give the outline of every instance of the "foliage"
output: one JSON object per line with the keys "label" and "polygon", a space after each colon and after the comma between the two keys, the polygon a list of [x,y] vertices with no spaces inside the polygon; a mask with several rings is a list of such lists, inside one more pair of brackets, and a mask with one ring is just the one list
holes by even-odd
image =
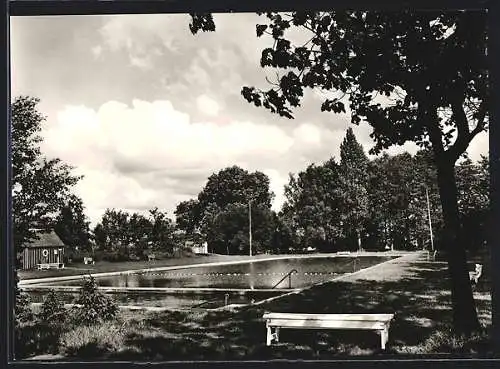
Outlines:
{"label": "foliage", "polygon": [[489,198],[489,162],[487,157],[483,157],[478,163],[473,163],[470,159],[466,159],[457,166],[456,170],[458,194],[458,206],[460,210],[462,226],[464,230],[463,234],[469,250],[476,251],[485,245],[488,234]]}
{"label": "foliage", "polygon": [[176,219],[176,224],[177,228],[184,231],[189,234],[193,234],[199,232],[199,228],[201,221],[200,207],[198,199],[191,199],[189,200],[180,202],[177,206],[175,211]]}
{"label": "foliage", "polygon": [[426,195],[426,188],[429,194],[432,224],[435,238],[437,237],[442,226],[442,217],[439,205],[439,196],[436,181],[435,169],[432,162],[428,160],[426,151],[420,151],[413,157],[407,153],[400,154],[395,156],[384,155],[369,162],[369,185],[371,242],[384,247],[409,248],[417,247],[421,249],[425,246],[430,247],[429,228]]}
{"label": "foliage", "polygon": [[322,165],[318,166],[311,164],[304,172],[300,172],[297,176],[290,175],[289,183],[285,188],[285,194],[286,200],[283,206],[282,215],[290,222],[291,226],[299,236],[303,247],[318,247],[324,251],[334,251],[334,246],[341,234],[341,193],[339,173],[339,167],[333,158]]}
{"label": "foliage", "polygon": [[342,194],[340,198],[341,218],[342,229],[345,240],[351,245],[354,244],[356,248],[361,246],[361,240],[364,236],[368,214],[368,205],[367,180],[366,175],[368,164],[368,159],[363,149],[362,145],[358,143],[351,127],[347,129],[346,135],[340,147],[340,155],[341,157],[339,171],[339,188]]}
{"label": "foliage", "polygon": [[248,203],[252,201],[252,209],[255,209],[253,231],[257,245],[269,244],[272,234],[270,229],[264,219],[273,219],[270,210],[273,195],[269,189],[269,179],[265,174],[258,171],[251,173],[237,166],[231,166],[211,175],[206,184],[196,199],[179,203],[175,212],[177,227],[191,235],[198,233],[207,240],[210,248],[214,248],[225,253],[239,253],[248,248],[243,245],[248,245]]}
{"label": "foliage", "polygon": [[54,230],[66,246],[66,255],[71,253],[74,254],[79,251],[83,252],[92,253],[90,226],[90,223],[85,215],[83,201],[75,195],[70,195],[66,203],[55,220]]}
{"label": "foliage", "polygon": [[[207,237],[210,242],[211,248],[214,253],[227,254],[249,254],[249,210],[248,205],[234,203],[229,204],[214,217],[208,229]],[[252,205],[251,211],[252,221],[252,254],[261,253],[272,248],[271,244],[273,240],[274,226],[274,213],[266,207],[261,205]]]}
{"label": "foliage", "polygon": [[54,290],[50,290],[42,303],[40,312],[37,315],[37,320],[47,325],[52,329],[61,325],[66,321],[67,317],[67,312],[62,301]]}
{"label": "foliage", "polygon": [[107,322],[102,324],[89,326],[79,326],[61,335],[60,351],[65,355],[70,356],[75,356],[81,358],[94,358],[98,355],[107,352],[116,352],[123,346],[125,338],[124,331],[114,323]]}
{"label": "foliage", "polygon": [[60,211],[69,197],[71,187],[76,184],[81,177],[71,175],[72,168],[58,159],[48,159],[41,153],[39,145],[42,140],[40,133],[42,124],[46,118],[36,109],[40,99],[24,96],[15,98],[11,106],[12,138],[12,177],[11,181],[13,208],[13,221],[14,245],[16,252],[20,251],[23,244],[28,241],[34,239],[36,233],[31,229],[41,224],[46,225],[52,223],[55,215]]}
{"label": "foliage", "polygon": [[162,251],[172,254],[175,243],[175,236],[174,238],[175,227],[172,221],[166,213],[160,211],[157,207],[149,211],[149,216],[145,216],[138,213],[134,213],[130,214],[122,210],[110,209],[106,210],[101,220],[94,229],[94,235],[96,244],[100,250],[104,251],[108,260],[113,261],[121,261],[128,260],[134,257],[145,258],[148,253],[155,250]]}
{"label": "foliage", "polygon": [[14,311],[15,321],[15,327],[19,327],[25,324],[30,323],[34,321],[34,315],[30,307],[31,300],[29,297],[29,295],[24,292],[19,292],[16,296]]}
{"label": "foliage", "polygon": [[168,217],[167,213],[159,211],[158,207],[149,211],[150,217],[150,221],[152,229],[151,234],[150,241],[154,250],[160,250],[165,251],[171,254],[173,251],[176,244],[175,233],[175,226],[172,220]]}
{"label": "foliage", "polygon": [[118,306],[110,297],[105,295],[97,289],[98,287],[94,277],[90,276],[89,278],[84,278],[79,295],[75,300],[75,304],[82,305],[73,307],[73,318],[76,324],[86,326],[103,324],[101,323],[114,320],[117,316],[118,312]]}

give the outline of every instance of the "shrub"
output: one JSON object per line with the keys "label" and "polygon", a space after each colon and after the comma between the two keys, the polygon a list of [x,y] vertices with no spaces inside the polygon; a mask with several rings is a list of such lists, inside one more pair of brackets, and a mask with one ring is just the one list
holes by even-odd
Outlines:
{"label": "shrub", "polygon": [[32,310],[30,306],[31,300],[27,294],[21,291],[18,285],[19,281],[19,277],[16,269],[15,274],[15,304],[14,308],[15,324],[16,327],[20,325],[29,323],[34,321],[34,316]]}
{"label": "shrub", "polygon": [[116,352],[123,347],[125,338],[125,333],[123,328],[109,322],[100,325],[88,326],[81,326],[74,329],[63,334],[60,341],[61,345],[61,354],[69,356],[76,356],[81,358],[92,357],[104,353]]}
{"label": "shrub", "polygon": [[88,326],[91,325],[99,324],[106,321],[110,321],[116,318],[118,314],[118,306],[112,299],[99,291],[94,277],[90,276],[90,278],[84,278],[81,290],[79,295],[75,301],[75,304],[80,305],[73,308],[73,316],[75,323]]}
{"label": "shrub", "polygon": [[42,303],[40,311],[37,315],[38,320],[42,323],[52,327],[58,326],[62,325],[66,321],[67,313],[66,309],[64,308],[64,304],[55,291],[51,290],[47,295]]}
{"label": "shrub", "polygon": [[29,323],[34,321],[34,315],[30,306],[31,301],[28,295],[23,292],[19,292],[16,296],[15,309],[14,307],[15,320],[16,326]]}

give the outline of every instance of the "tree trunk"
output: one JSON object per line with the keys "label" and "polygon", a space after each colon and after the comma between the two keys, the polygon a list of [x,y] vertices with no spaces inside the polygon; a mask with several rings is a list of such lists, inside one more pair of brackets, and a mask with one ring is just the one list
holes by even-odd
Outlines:
{"label": "tree trunk", "polygon": [[437,158],[437,175],[443,215],[444,227],[443,243],[447,257],[451,282],[451,296],[453,308],[453,325],[456,333],[468,335],[479,330],[480,326],[478,318],[468,273],[466,250],[464,242],[464,237],[461,236],[462,229],[460,225],[460,221],[457,200],[457,190],[454,171],[454,164],[455,163]]}

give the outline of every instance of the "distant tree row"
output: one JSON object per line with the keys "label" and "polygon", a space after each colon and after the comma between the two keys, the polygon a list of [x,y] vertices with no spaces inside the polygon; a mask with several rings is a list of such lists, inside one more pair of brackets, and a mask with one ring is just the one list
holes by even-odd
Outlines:
{"label": "distant tree row", "polygon": [[[296,175],[290,175],[289,183],[285,187],[286,200],[281,211],[277,214],[271,208],[271,202],[274,195],[269,189],[269,179],[261,172],[250,173],[238,167],[229,167],[211,176],[198,198],[180,203],[176,210],[177,227],[188,234],[195,234],[207,241],[212,252],[227,254],[248,254],[250,245],[249,234],[249,213],[251,209],[253,252],[284,252],[314,248],[322,251],[355,250],[359,248],[372,249],[415,249],[430,248],[429,212],[431,219],[435,247],[439,249],[443,223],[435,169],[430,151],[422,150],[413,156],[407,153],[391,156],[385,154],[370,161],[352,132],[349,128],[340,148],[340,162],[332,158],[320,165],[312,164]],[[485,236],[484,229],[488,204],[488,160],[483,158],[476,165],[469,159],[465,159],[456,167],[461,219],[468,238],[468,248],[475,248],[482,245]],[[429,199],[429,210],[427,206],[427,195]]]}
{"label": "distant tree row", "polygon": [[104,254],[108,260],[124,260],[132,258],[137,258],[144,259],[149,254],[155,251],[160,251],[172,255],[176,242],[175,226],[172,221],[165,212],[161,212],[158,208],[154,208],[149,211],[148,217],[137,213],[130,214],[121,210],[107,209],[104,214],[101,221],[96,226],[93,231],[96,249]]}
{"label": "distant tree row", "polygon": [[[280,215],[283,222],[298,235],[301,244],[318,248],[325,251],[352,250],[361,247],[368,249],[415,249],[430,248],[430,237],[429,212],[431,219],[435,247],[440,249],[443,223],[435,169],[430,151],[422,150],[413,156],[407,153],[391,156],[386,154],[369,161],[349,130],[341,148],[341,159],[339,164],[333,158],[320,165],[311,165],[304,171],[295,176],[291,176],[285,192],[286,200]],[[489,201],[488,186],[489,176],[488,160],[485,156],[476,164],[467,158],[455,167],[459,192],[459,206],[464,233],[468,238],[468,249],[475,249],[483,244],[485,237],[485,224]],[[429,208],[427,204],[427,195],[429,199]]]}

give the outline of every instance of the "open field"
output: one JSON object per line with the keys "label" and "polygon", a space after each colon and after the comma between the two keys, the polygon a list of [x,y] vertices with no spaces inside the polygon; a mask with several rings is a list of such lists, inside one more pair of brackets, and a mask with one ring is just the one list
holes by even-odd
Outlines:
{"label": "open field", "polygon": [[[122,311],[118,322],[110,323],[105,327],[96,327],[84,332],[79,328],[64,335],[63,342],[57,355],[51,358],[106,360],[214,360],[293,359],[328,359],[346,357],[375,355],[380,356],[446,353],[463,355],[472,354],[487,355],[489,351],[487,333],[491,323],[491,306],[488,263],[485,263],[484,277],[474,291],[480,320],[485,329],[485,333],[467,340],[452,335],[450,331],[452,317],[446,264],[439,262],[428,262],[414,255],[410,255],[333,282],[329,282],[262,304],[208,311],[168,311],[162,312]],[[335,313],[395,313],[395,318],[391,326],[388,348],[384,354],[380,353],[378,336],[371,332],[327,331],[302,331],[298,334],[292,330],[282,330],[280,344],[270,347],[265,346],[265,324],[262,318],[264,312],[280,312]]]}

